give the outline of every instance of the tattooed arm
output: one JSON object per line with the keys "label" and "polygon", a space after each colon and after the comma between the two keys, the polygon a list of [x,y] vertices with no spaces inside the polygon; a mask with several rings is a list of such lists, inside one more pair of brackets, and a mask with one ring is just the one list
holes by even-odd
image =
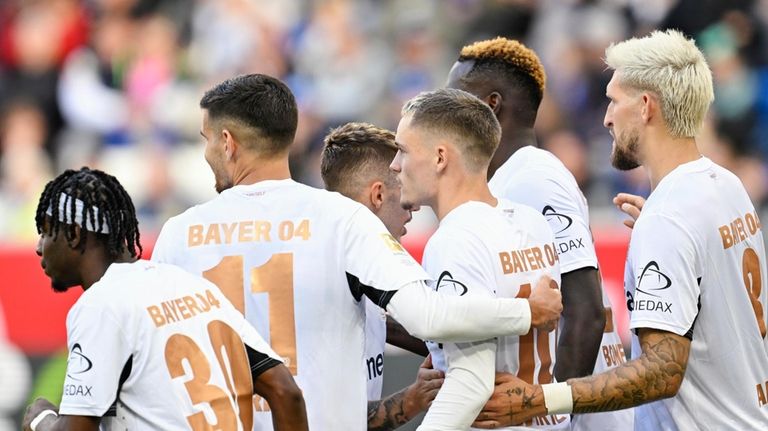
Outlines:
{"label": "tattooed arm", "polygon": [[427,409],[437,394],[443,382],[444,375],[441,371],[432,369],[431,356],[427,356],[418,370],[416,381],[406,388],[382,400],[368,401],[368,431],[388,431],[393,430],[406,423],[418,414]]}
{"label": "tattooed arm", "polygon": [[[573,399],[573,413],[587,413],[618,410],[636,406],[657,400],[675,396],[682,382],[687,365],[690,346],[690,339],[666,331],[644,328],[637,330],[642,350],[640,357],[599,374],[587,377],[567,380]],[[497,383],[494,394],[478,417],[473,426],[481,428],[495,428],[522,423],[534,417],[548,414],[541,385],[530,385],[510,375],[506,375],[502,381]]]}

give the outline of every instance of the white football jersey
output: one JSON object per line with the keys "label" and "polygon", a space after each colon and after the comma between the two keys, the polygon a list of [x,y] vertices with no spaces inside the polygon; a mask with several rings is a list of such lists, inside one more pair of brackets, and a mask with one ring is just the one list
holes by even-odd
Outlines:
{"label": "white football jersey", "polygon": [[[152,259],[176,264],[215,282],[283,359],[293,374],[305,397],[310,428],[320,430],[362,430],[367,428],[366,380],[360,366],[365,363],[365,303],[362,299],[361,284],[383,290],[396,290],[409,283],[427,279],[426,273],[387,231],[381,221],[364,206],[337,193],[316,189],[288,179],[263,181],[252,185],[238,185],[227,190],[211,201],[194,207],[168,221],[162,229]],[[255,399],[257,422],[271,427],[271,415],[264,400]]]}
{"label": "white football jersey", "polygon": [[[768,294],[765,253],[761,225],[754,208],[739,179],[729,171],[703,157],[678,167],[663,178],[647,200],[632,232],[625,272],[625,289],[631,316],[631,329],[651,328],[670,332],[691,338],[691,348],[684,378],[677,396],[636,407],[635,429],[644,430],[755,430],[768,428],[768,353],[765,335]],[[633,336],[632,357],[638,357],[641,351],[637,338]]]}
{"label": "white football jersey", "polygon": [[101,428],[115,430],[178,430],[201,429],[215,425],[232,430],[251,430],[253,425],[251,368],[244,343],[257,351],[274,358],[279,358],[215,285],[174,266],[142,261],[133,263],[112,264],[100,280],[85,291],[68,313],[67,324],[69,354],[60,414],[103,417]]}
{"label": "white football jersey", "polygon": [[[589,224],[589,215],[587,202],[574,177],[561,161],[548,151],[531,146],[527,146],[517,150],[496,172],[489,182],[489,187],[495,196],[530,206],[545,216],[553,232],[560,261],[561,274],[587,267],[599,268]],[[610,301],[603,289],[603,302],[606,312],[606,324],[594,370],[595,375],[626,361],[623,345],[617,331]],[[628,410],[573,416],[572,429],[587,431],[631,429],[633,414]]]}
{"label": "white football jersey", "polygon": [[367,383],[367,397],[368,401],[373,401],[380,400],[383,386],[384,356],[386,341],[386,314],[384,310],[373,303],[370,299],[365,298],[365,311],[366,315],[365,328],[365,352],[364,373]]}
{"label": "white football jersey", "polygon": [[[500,199],[497,208],[478,202],[467,202],[454,209],[441,220],[439,228],[427,243],[424,255],[424,267],[434,280],[433,288],[442,294],[455,295],[483,295],[512,298],[527,298],[536,282],[544,274],[550,275],[559,285],[560,279],[559,265],[551,231],[543,216],[531,208]],[[496,338],[496,370],[513,374],[530,383],[551,383],[556,343],[556,332],[543,332],[533,329],[525,335]],[[528,424],[531,429],[563,429],[569,426],[569,414],[537,418]],[[446,345],[429,342],[428,347],[432,355],[434,367],[444,371],[448,368],[451,353],[446,355]],[[509,429],[525,429],[525,427],[514,427]]]}

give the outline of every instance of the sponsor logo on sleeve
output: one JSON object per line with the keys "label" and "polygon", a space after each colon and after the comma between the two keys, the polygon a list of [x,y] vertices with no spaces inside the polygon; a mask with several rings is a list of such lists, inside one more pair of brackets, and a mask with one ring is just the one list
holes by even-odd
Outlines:
{"label": "sponsor logo on sleeve", "polygon": [[436,287],[436,291],[440,291],[446,293],[461,296],[465,295],[468,291],[466,285],[454,279],[449,271],[443,271],[440,275],[437,282]]}
{"label": "sponsor logo on sleeve", "polygon": [[74,380],[80,380],[79,376],[91,370],[93,365],[91,360],[87,356],[82,353],[82,349],[79,343],[75,343],[69,354],[67,370],[67,376]]}
{"label": "sponsor logo on sleeve", "polygon": [[[80,381],[83,374],[92,369],[93,363],[87,356],[82,353],[82,349],[79,343],[75,343],[70,352],[67,365],[67,377],[72,380],[76,381]],[[64,385],[63,394],[67,396],[77,396],[88,397],[92,396],[92,386],[81,384],[70,384],[68,383]]]}
{"label": "sponsor logo on sleeve", "polygon": [[634,295],[641,294],[659,299],[636,299],[627,291],[628,300],[627,304],[630,311],[658,311],[670,314],[672,313],[671,309],[672,303],[662,300],[660,294],[671,287],[672,283],[671,279],[661,271],[660,267],[656,261],[649,261],[644,267],[638,277]]}
{"label": "sponsor logo on sleeve", "polygon": [[566,215],[558,213],[550,206],[548,205],[543,208],[542,213],[551,227],[556,239],[561,239],[567,237],[567,234],[562,233],[568,230],[573,223],[572,218]]}

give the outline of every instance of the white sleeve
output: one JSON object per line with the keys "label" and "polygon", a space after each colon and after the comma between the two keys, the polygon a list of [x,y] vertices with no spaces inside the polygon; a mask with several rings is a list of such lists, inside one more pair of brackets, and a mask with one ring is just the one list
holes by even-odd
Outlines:
{"label": "white sleeve", "polygon": [[482,340],[494,337],[513,335],[522,335],[530,331],[531,311],[527,300],[515,298],[495,298],[487,296],[468,296],[464,297],[441,295],[431,289],[423,282],[413,282],[400,288],[390,300],[386,308],[387,312],[410,333],[417,338],[439,342],[462,342]]}
{"label": "white sleeve", "polygon": [[521,181],[506,185],[502,197],[530,206],[545,217],[554,235],[555,246],[559,256],[561,273],[566,273],[586,267],[598,268],[598,263],[588,219],[582,213],[578,205],[578,200],[586,200],[580,192],[577,196],[552,178],[542,181],[537,178],[531,178]]}
{"label": "white sleeve", "polygon": [[68,341],[69,355],[62,399],[59,410],[61,414],[102,417],[116,399],[120,375],[131,354],[131,346],[118,321],[106,308],[98,304],[90,305],[76,304],[71,310],[67,318]]}
{"label": "white sleeve", "polygon": [[683,336],[691,330],[699,310],[700,285],[699,280],[701,273],[699,266],[700,261],[694,239],[682,225],[670,217],[658,214],[650,214],[639,219],[633,230],[628,262],[628,274],[634,274],[633,278],[625,280],[630,294],[630,329],[649,328],[664,330]]}
{"label": "white sleeve", "polygon": [[443,350],[447,358],[448,366],[444,383],[428,411],[418,431],[443,431],[464,430],[468,429],[492,394],[494,390],[496,346],[495,339],[483,342],[452,344],[444,345]]}
{"label": "white sleeve", "polygon": [[361,205],[351,216],[344,235],[345,265],[345,272],[357,278],[362,285],[371,287],[380,291],[391,291],[396,290],[412,282],[428,280],[429,276],[422,268],[387,230],[383,223],[368,209]]}

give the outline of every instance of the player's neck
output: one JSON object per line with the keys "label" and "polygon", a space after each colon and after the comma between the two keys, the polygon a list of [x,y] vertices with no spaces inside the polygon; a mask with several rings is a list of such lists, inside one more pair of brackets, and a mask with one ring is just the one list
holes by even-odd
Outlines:
{"label": "player's neck", "polygon": [[82,287],[85,291],[101,279],[109,267],[114,263],[127,263],[134,262],[139,258],[131,256],[126,250],[114,260],[108,257],[106,250],[102,247],[93,247],[86,250],[82,260],[83,262],[81,271]]}
{"label": "player's neck", "polygon": [[457,176],[454,178],[444,178],[439,186],[440,188],[436,197],[433,209],[440,221],[455,208],[469,201],[477,201],[486,203],[492,206],[496,206],[498,201],[491,193],[488,187],[485,175],[481,174]]}
{"label": "player's neck", "polygon": [[291,175],[287,156],[269,157],[263,157],[253,156],[245,160],[236,167],[233,175],[233,183],[236,185],[248,185],[267,180],[281,180],[291,178]]}
{"label": "player's neck", "polygon": [[645,149],[645,153],[643,159],[643,164],[647,171],[649,177],[651,190],[654,190],[663,178],[680,165],[697,160],[702,156],[698,149],[694,138],[675,138],[665,135],[653,139],[649,139]]}
{"label": "player's neck", "polygon": [[488,171],[487,179],[489,179],[495,174],[496,170],[502,166],[516,151],[525,146],[537,146],[536,136],[533,128],[508,127],[503,130],[500,143],[491,161]]}

